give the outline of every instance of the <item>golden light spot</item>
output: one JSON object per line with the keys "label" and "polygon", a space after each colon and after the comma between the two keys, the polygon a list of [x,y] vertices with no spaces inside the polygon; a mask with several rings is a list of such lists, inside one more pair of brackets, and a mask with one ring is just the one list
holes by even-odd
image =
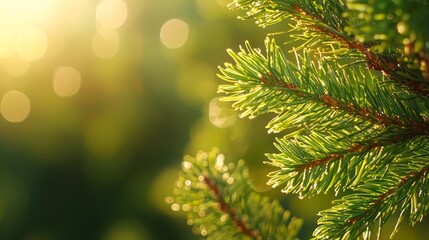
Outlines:
{"label": "golden light spot", "polygon": [[226,181],[227,183],[231,185],[232,184],[234,183],[235,179],[231,177],[229,177]]}
{"label": "golden light spot", "polygon": [[408,30],[408,26],[403,22],[399,22],[397,25],[397,29],[398,33],[403,34],[405,34]]}
{"label": "golden light spot", "polygon": [[15,123],[17,122],[21,122],[26,119],[30,111],[30,101],[24,93],[15,90],[11,90],[6,93],[3,97],[1,103],[1,107],[0,105],[2,115],[7,121]]}
{"label": "golden light spot", "polygon": [[56,7],[58,6],[57,0],[0,0],[0,20],[1,20],[9,25],[19,26],[26,25],[43,25],[51,22],[57,11]]}
{"label": "golden light spot", "polygon": [[179,204],[175,203],[171,205],[171,209],[174,211],[179,211],[181,207],[180,206]]}
{"label": "golden light spot", "polygon": [[160,35],[160,39],[163,45],[168,48],[172,49],[176,49],[182,47],[186,42],[188,38],[189,32],[189,28],[187,23],[179,19],[175,18],[169,20],[163,24],[161,28]]}
{"label": "golden light spot", "polygon": [[169,196],[165,198],[165,203],[170,204],[174,203],[174,198],[170,196]]}
{"label": "golden light spot", "polygon": [[16,43],[17,53],[24,59],[28,61],[34,61],[39,59],[45,54],[48,45],[47,38],[46,34],[38,28],[25,28],[20,31],[17,36]]}
{"label": "golden light spot", "polygon": [[97,5],[96,12],[96,17],[97,21],[103,28],[108,29],[115,29],[119,27],[126,21],[128,12],[126,3],[120,0],[103,0]]}
{"label": "golden light spot", "polygon": [[0,57],[7,57],[13,54],[14,50],[13,45],[13,37],[11,33],[12,32],[8,30],[3,28],[0,28]]}
{"label": "golden light spot", "polygon": [[119,35],[117,31],[113,30],[114,31],[108,31],[98,32],[94,34],[92,42],[92,49],[95,55],[101,58],[107,59],[112,58],[118,53],[119,49]]}
{"label": "golden light spot", "polygon": [[222,176],[223,179],[226,180],[230,177],[230,174],[227,172],[225,172]]}
{"label": "golden light spot", "polygon": [[188,179],[189,180],[185,180],[185,185],[187,186],[191,186],[192,184],[192,182]]}
{"label": "golden light spot", "polygon": [[220,171],[223,167],[224,166],[224,162],[225,158],[223,154],[219,154],[216,158],[215,168]]}
{"label": "golden light spot", "polygon": [[226,105],[225,104],[227,103],[221,102],[220,103],[219,98],[216,98],[211,101],[210,100],[209,109],[209,119],[212,124],[219,128],[224,128],[228,127],[232,125],[236,122],[237,118],[237,116],[234,110]]}
{"label": "golden light spot", "polygon": [[19,56],[15,54],[7,58],[3,59],[2,58],[1,65],[2,68],[9,76],[14,77],[18,77],[23,75],[30,69],[31,63],[23,59]]}
{"label": "golden light spot", "polygon": [[203,209],[199,210],[198,213],[199,217],[205,217],[206,215],[206,211]]}
{"label": "golden light spot", "polygon": [[191,209],[191,208],[190,204],[185,204],[182,206],[182,210],[187,212],[188,211],[192,210]]}
{"label": "golden light spot", "polygon": [[227,221],[229,219],[229,215],[228,214],[224,214],[220,217],[220,221],[223,222]]}
{"label": "golden light spot", "polygon": [[67,66],[63,66],[57,68],[54,73],[53,80],[53,86],[55,93],[59,96],[64,97],[71,96],[77,93],[80,88],[81,82],[81,75],[79,71],[72,67]]}
{"label": "golden light spot", "polygon": [[193,164],[190,162],[186,161],[185,160],[182,164],[183,169],[187,170],[191,168],[192,168]]}

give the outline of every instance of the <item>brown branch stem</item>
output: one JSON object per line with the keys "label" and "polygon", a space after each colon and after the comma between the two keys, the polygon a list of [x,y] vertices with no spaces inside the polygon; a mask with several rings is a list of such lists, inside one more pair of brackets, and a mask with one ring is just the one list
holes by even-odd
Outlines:
{"label": "brown branch stem", "polygon": [[[381,195],[376,199],[369,204],[371,206],[380,204],[384,201],[391,196],[401,188],[403,187],[413,179],[418,178],[420,178],[427,174],[429,170],[429,166],[425,167],[419,171],[415,172],[411,172],[404,176],[394,188],[390,189],[386,192]],[[351,225],[355,223],[359,220],[368,215],[369,213],[370,212],[366,211],[365,212],[359,215],[347,220],[345,223]]]}
{"label": "brown branch stem", "polygon": [[372,201],[370,205],[375,205],[380,203],[390,196],[395,192],[406,184],[412,179],[415,178],[419,178],[426,174],[429,170],[429,166],[426,167],[417,172],[412,172],[410,173],[406,176],[402,178],[401,179],[396,187],[391,189],[385,193],[381,195],[375,200],[373,202]]}
{"label": "brown branch stem", "polygon": [[[410,91],[420,94],[424,96],[429,96],[429,88],[428,84],[423,82],[417,81],[411,76],[404,71],[400,71],[400,66],[395,59],[390,59],[383,56],[377,54],[372,51],[366,46],[361,42],[347,39],[347,38],[337,33],[342,31],[335,26],[331,26],[338,32],[335,32],[325,27],[314,25],[312,29],[323,33],[329,36],[333,39],[346,45],[350,49],[354,49],[362,53],[366,59],[368,68],[379,71],[381,71],[384,75],[393,80],[408,87]],[[296,15],[303,15],[311,18],[316,21],[323,22],[323,19],[315,15],[308,12],[304,9],[297,5],[294,5],[293,8]],[[423,72],[423,76],[426,80],[429,78],[428,67]],[[398,72],[404,73],[406,74],[398,74]]]}
{"label": "brown branch stem", "polygon": [[426,84],[416,81],[411,77],[407,77],[405,78],[397,73],[400,69],[399,65],[393,59],[389,59],[385,57],[379,55],[371,51],[362,43],[357,41],[353,41],[349,40],[344,37],[326,29],[318,27],[313,27],[313,29],[324,33],[328,35],[333,39],[338,41],[346,45],[350,49],[355,49],[362,53],[365,57],[369,69],[380,71],[387,77],[406,86],[413,92],[418,93],[425,96],[429,96],[429,90]]}
{"label": "brown branch stem", "polygon": [[333,153],[323,158],[312,161],[297,168],[297,171],[302,171],[323,165],[333,161],[339,160],[347,154],[367,151],[390,144],[396,143],[402,139],[425,135],[429,135],[429,121],[425,119],[423,122],[410,121],[404,121],[397,117],[396,116],[392,117],[385,116],[367,109],[359,108],[351,104],[346,104],[326,94],[319,97],[310,95],[302,91],[294,84],[283,82],[271,73],[261,76],[261,82],[265,84],[265,85],[278,86],[289,90],[301,97],[306,97],[314,101],[319,101],[329,108],[342,110],[346,112],[350,115],[358,117],[362,119],[370,119],[370,121],[380,124],[386,127],[395,126],[408,129],[408,132],[404,135],[398,136],[389,140],[374,143],[367,145],[363,145],[359,143],[354,143],[346,150],[342,152]]}
{"label": "brown branch stem", "polygon": [[204,176],[204,181],[212,192],[213,192],[219,205],[220,210],[229,216],[236,226],[238,231],[254,239],[262,239],[262,238],[258,230],[251,229],[247,227],[244,221],[238,217],[235,209],[230,207],[226,202],[215,181],[210,178],[206,176]]}
{"label": "brown branch stem", "polygon": [[373,149],[383,146],[383,144],[379,143],[375,143],[368,145],[364,145],[356,143],[353,143],[346,151],[335,153],[333,153],[321,159],[314,160],[306,164],[300,166],[295,170],[298,171],[302,171],[323,165],[334,161],[339,160],[345,156],[346,154],[353,153],[359,153],[372,150]]}
{"label": "brown branch stem", "polygon": [[424,135],[429,135],[429,120],[425,119],[421,122],[413,121],[405,121],[395,116],[389,117],[373,111],[368,109],[364,109],[353,105],[344,103],[326,94],[321,96],[311,95],[305,92],[300,90],[296,85],[289,83],[282,82],[279,78],[275,77],[272,73],[269,73],[260,77],[262,83],[266,85],[277,86],[290,90],[299,96],[303,97],[307,97],[309,100],[322,102],[326,106],[332,109],[338,109],[347,112],[349,115],[358,117],[365,120],[369,120],[374,123],[377,123],[386,127],[393,126],[397,126],[403,128],[409,129],[410,133],[417,136]]}

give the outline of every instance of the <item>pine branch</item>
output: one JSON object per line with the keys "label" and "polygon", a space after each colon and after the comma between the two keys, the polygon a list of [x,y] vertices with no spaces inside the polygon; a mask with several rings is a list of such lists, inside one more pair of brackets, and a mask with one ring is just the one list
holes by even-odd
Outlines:
{"label": "pine branch", "polygon": [[266,154],[270,161],[265,163],[279,169],[269,174],[270,179],[268,184],[277,187],[281,186],[283,192],[299,194],[300,198],[321,193],[327,193],[330,189],[334,188],[337,193],[349,189],[355,189],[369,173],[385,169],[400,153],[406,149],[406,144],[417,137],[405,133],[400,136],[387,132],[372,139],[365,139],[360,142],[354,142],[354,139],[327,133],[316,133],[314,132],[308,135],[298,136],[294,138],[286,138],[278,139],[276,145],[280,152],[276,154]]}
{"label": "pine branch", "polygon": [[423,216],[429,213],[429,186],[427,183],[429,180],[429,166],[427,160],[429,155],[428,138],[420,138],[412,141],[407,145],[408,149],[399,154],[395,160],[386,170],[374,172],[367,177],[363,184],[358,187],[356,193],[351,194],[344,197],[340,200],[334,201],[335,205],[333,208],[320,212],[319,226],[314,233],[315,239],[333,239],[340,238],[355,239],[360,236],[369,239],[373,225],[378,222],[379,231],[376,238],[379,238],[382,226],[392,214],[400,209],[400,214],[398,218],[394,233],[397,231],[400,222],[404,219],[407,212],[409,221],[413,225],[417,222],[422,220]]}
{"label": "pine branch", "polygon": [[[429,3],[427,0],[400,0],[387,4],[381,1],[370,2],[366,0],[350,0],[346,2],[348,7],[347,16],[354,24],[346,28],[347,32],[355,36],[356,42],[370,42],[375,43],[368,50],[381,57],[380,61],[376,61],[372,66],[381,71],[392,79],[406,86],[412,91],[427,96],[429,92],[429,81],[428,66],[424,60],[427,56],[428,47],[423,47],[425,42],[429,40],[429,33],[424,26],[428,19],[424,17],[424,12]],[[369,55],[362,51],[368,59]]]}
{"label": "pine branch", "polygon": [[[266,40],[267,56],[263,56],[259,49],[252,49],[250,45],[246,42],[246,49],[241,48],[239,54],[229,51],[236,64],[225,64],[225,68],[220,68],[221,78],[233,84],[219,86],[219,92],[229,95],[222,100],[236,102],[232,105],[242,112],[241,116],[255,116],[270,112],[278,114],[268,125],[272,132],[295,129],[295,135],[303,131],[311,131],[323,128],[327,131],[340,129],[351,132],[371,129],[376,130],[381,128],[406,129],[418,135],[429,135],[429,120],[420,113],[427,112],[426,106],[417,102],[418,96],[408,93],[404,93],[400,96],[395,95],[395,88],[393,84],[386,83],[382,86],[377,86],[376,78],[359,66],[352,68],[342,68],[338,65],[328,62],[324,59],[312,61],[306,56],[297,56],[298,62],[294,64],[288,60],[274,41]],[[335,123],[330,119],[336,119]]]}
{"label": "pine branch", "polygon": [[224,197],[221,193],[218,187],[214,181],[208,177],[204,177],[204,181],[208,188],[212,191],[216,198],[217,203],[218,202],[220,210],[228,216],[233,222],[237,228],[238,231],[242,233],[242,234],[252,238],[253,239],[262,239],[262,237],[258,231],[254,230],[253,230],[243,222],[243,220],[238,217],[236,213],[235,209],[231,208],[225,201]]}
{"label": "pine branch", "polygon": [[[291,36],[298,40],[304,40],[300,48],[330,46],[322,52],[326,53],[334,53],[337,57],[341,55],[346,56],[350,59],[351,56],[356,56],[352,52],[359,52],[358,58],[357,62],[365,61],[369,68],[381,72],[389,78],[405,86],[411,91],[425,96],[429,96],[429,82],[424,80],[429,80],[429,68],[425,59],[428,59],[424,51],[420,51],[419,57],[423,70],[423,74],[409,69],[408,65],[404,59],[398,59],[372,50],[375,41],[359,41],[354,35],[349,35],[350,29],[356,29],[346,16],[352,15],[353,11],[349,11],[346,5],[341,1],[328,1],[324,0],[312,1],[295,0],[293,1],[269,0],[261,1],[235,1],[229,6],[232,8],[239,8],[247,12],[246,18],[254,18],[259,26],[266,26],[280,22],[285,19],[293,20],[296,23],[289,25],[299,34],[292,34]],[[390,56],[401,56],[398,52],[391,50]]]}
{"label": "pine branch", "polygon": [[224,156],[215,149],[208,153],[201,152],[195,157],[186,156],[182,164],[183,168],[176,183],[175,198],[170,198],[166,201],[171,203],[174,211],[182,210],[188,213],[188,223],[194,225],[194,231],[208,239],[296,239],[296,235],[301,225],[301,220],[290,216],[289,212],[284,210],[277,201],[272,201],[254,192],[249,185],[248,171],[243,161],[239,161],[236,166],[232,163],[224,164]]}
{"label": "pine branch", "polygon": [[424,135],[429,135],[429,121],[419,113],[428,111],[416,102],[412,94],[399,98],[389,92],[387,84],[382,88],[374,83],[371,75],[365,75],[364,70],[356,67],[358,73],[332,67],[323,62],[315,64],[304,57],[295,65],[288,61],[274,41],[267,41],[267,57],[263,56],[259,50],[252,49],[249,44],[237,54],[229,51],[237,65],[226,64],[220,77],[234,84],[220,86],[220,92],[231,95],[222,99],[236,102],[232,105],[242,112],[241,116],[249,115],[251,117],[270,112],[278,114],[268,125],[270,131],[277,132],[284,130],[290,131],[276,146],[283,153],[267,155],[271,161],[270,164],[281,169],[270,174],[270,184],[276,187],[285,184],[283,191],[297,193],[303,196],[328,191],[333,186],[337,192],[358,184],[364,172],[373,166],[383,167],[395,157],[400,142]]}
{"label": "pine branch", "polygon": [[[322,49],[325,54],[329,52],[338,54],[345,53],[346,48],[340,45],[338,41],[332,41],[331,37],[324,33],[319,31],[314,31],[314,29],[329,29],[337,35],[341,35],[346,39],[350,38],[346,34],[342,34],[344,25],[348,25],[347,19],[342,16],[346,9],[345,5],[341,1],[323,0],[310,1],[300,0],[285,1],[277,0],[267,0],[259,1],[251,0],[249,1],[235,1],[228,6],[233,9],[240,9],[246,11],[246,16],[240,18],[244,19],[251,18],[256,20],[256,24],[263,27],[271,25],[287,20],[292,20],[295,24],[289,24],[291,31],[290,36],[301,44],[296,49],[315,47]],[[330,13],[326,14],[325,9]],[[327,48],[322,46],[329,46]]]}
{"label": "pine branch", "polygon": [[[220,85],[219,92],[229,95],[223,100],[234,101],[233,106],[245,116],[253,117],[270,112],[278,114],[268,125],[271,131],[291,131],[276,145],[282,153],[267,155],[271,160],[270,164],[281,169],[270,174],[270,184],[276,187],[284,184],[283,192],[299,193],[301,197],[327,191],[332,188],[338,191],[350,188],[357,189],[373,175],[392,165],[398,154],[402,153],[409,142],[420,137],[428,137],[429,123],[427,117],[427,99],[406,92],[396,96],[397,91],[393,90],[395,86],[388,82],[381,86],[376,83],[374,77],[358,66],[344,69],[336,65],[331,65],[322,59],[309,60],[307,56],[297,56],[298,62],[294,64],[288,61],[274,41],[267,41],[267,56],[263,56],[259,49],[252,49],[249,44],[237,54],[229,51],[236,64],[227,64],[222,68],[220,77],[232,84]],[[362,218],[357,221],[360,225],[367,220]],[[326,229],[334,229],[331,225]],[[417,103],[416,99],[423,100]]]}
{"label": "pine branch", "polygon": [[[281,1],[283,0],[263,0],[259,1],[251,0],[236,0],[228,6],[233,9],[241,9],[246,11],[246,16],[241,18],[254,18],[259,26],[266,26],[278,23],[285,19],[292,19],[295,21],[299,21],[300,26],[307,26],[317,24],[323,24],[335,29],[340,29],[342,26],[347,25],[347,19],[342,16],[346,8],[345,4],[341,1],[331,0],[317,0],[313,1],[299,0]],[[325,13],[329,11],[329,15]]]}
{"label": "pine branch", "polygon": [[[219,93],[224,95],[223,100],[233,102],[233,106],[242,116],[251,118],[268,113],[275,113],[267,125],[268,131],[285,134],[274,143],[280,152],[275,154],[267,154],[268,164],[278,169],[269,174],[269,183],[287,193],[296,193],[301,197],[312,196],[333,189],[337,192],[350,191],[330,209],[320,212],[319,226],[314,233],[315,239],[369,239],[373,228],[378,224],[378,239],[383,224],[400,209],[395,233],[404,218],[414,225],[429,212],[429,92],[429,31],[422,28],[428,18],[408,17],[416,6],[422,8],[429,4],[427,0],[400,0],[390,5],[384,0],[371,5],[367,0],[350,0],[346,1],[324,0],[307,1],[303,0],[236,0],[229,6],[246,11],[246,18],[255,19],[257,24],[264,27],[287,20],[296,24],[290,24],[293,42],[301,45],[294,49],[295,59],[291,62],[273,40],[266,39],[266,55],[246,42],[239,52],[228,51],[234,62],[221,67],[219,77],[228,83],[219,87]],[[272,202],[253,192],[248,183],[247,170],[241,161],[235,166],[223,165],[223,156],[215,150],[208,154],[200,153],[195,158],[187,157],[177,183],[175,204],[170,198],[173,209],[186,211],[195,231],[212,239],[238,238],[263,239],[294,239],[300,224],[298,220],[289,220],[289,213],[284,211],[276,201]],[[391,5],[401,12],[392,17],[388,13]],[[373,20],[380,22],[380,28],[374,27]]]}

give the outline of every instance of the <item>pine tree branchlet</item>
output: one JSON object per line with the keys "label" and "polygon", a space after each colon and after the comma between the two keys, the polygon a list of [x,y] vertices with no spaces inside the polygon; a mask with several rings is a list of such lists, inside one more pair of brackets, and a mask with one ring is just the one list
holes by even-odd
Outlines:
{"label": "pine tree branchlet", "polygon": [[[233,61],[219,68],[219,77],[226,82],[218,87],[223,101],[229,101],[242,117],[252,118],[269,113],[274,116],[267,124],[268,131],[283,135],[274,142],[279,152],[266,154],[268,159],[265,163],[276,168],[270,173],[268,184],[288,194],[296,194],[301,198],[334,191],[344,196],[334,201],[332,208],[319,212],[319,225],[313,234],[314,239],[379,239],[382,234],[382,227],[395,213],[398,219],[392,236],[397,232],[401,221],[413,225],[422,220],[429,212],[429,28],[425,27],[429,14],[429,0],[374,1],[364,0],[337,1],[333,0],[235,0],[229,6],[233,9],[242,9],[246,14],[241,18],[255,20],[257,25],[265,27],[274,24],[288,25],[285,30],[290,38],[285,46],[295,46],[287,52],[272,37],[266,38],[264,50],[254,48],[247,42],[237,51],[227,50]],[[220,179],[207,181],[203,174],[199,184],[205,186],[189,192],[181,190],[176,197],[178,202],[185,204],[196,200],[188,197],[211,191],[215,199],[234,199],[235,184],[223,184],[234,190],[216,194],[223,172],[211,171],[210,179]],[[201,167],[184,170],[187,175],[201,176]],[[253,209],[254,203],[242,201],[241,209]],[[209,219],[205,218],[204,226],[214,222],[221,215]],[[217,211],[230,208],[222,207],[222,201],[217,206]],[[245,171],[239,163],[234,171]],[[252,188],[246,188],[245,196],[250,196]],[[250,236],[254,238],[272,239],[275,237]],[[211,230],[216,239],[222,233]],[[233,223],[236,215],[228,214]],[[247,221],[250,229],[257,226]],[[228,232],[230,237],[241,238]],[[218,225],[215,229],[224,229]]]}
{"label": "pine tree branchlet", "polygon": [[188,213],[188,223],[194,226],[194,232],[208,239],[297,239],[296,236],[302,224],[302,220],[291,216],[290,212],[284,210],[276,200],[273,201],[254,192],[251,187],[247,169],[243,161],[233,162],[226,162],[224,155],[219,153],[216,148],[209,152],[200,152],[194,157],[186,156],[182,164],[182,169],[176,182],[175,197],[168,198],[167,202],[172,203],[172,210],[182,210]]}

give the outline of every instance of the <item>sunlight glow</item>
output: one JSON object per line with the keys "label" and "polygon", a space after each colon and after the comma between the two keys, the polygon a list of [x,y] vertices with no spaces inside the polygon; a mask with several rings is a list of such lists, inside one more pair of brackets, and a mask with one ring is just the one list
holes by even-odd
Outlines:
{"label": "sunlight glow", "polygon": [[16,41],[17,46],[17,53],[24,59],[28,61],[34,61],[39,59],[45,54],[48,45],[47,41],[47,37],[45,33],[39,29],[35,28],[26,28],[21,30],[18,34]]}
{"label": "sunlight glow", "polygon": [[30,101],[24,93],[15,90],[11,90],[6,93],[3,98],[1,102],[1,106],[0,107],[2,116],[8,121],[14,123],[21,122],[26,119],[30,111]]}
{"label": "sunlight glow", "polygon": [[95,55],[101,58],[107,59],[112,58],[118,53],[119,49],[119,34],[116,30],[112,30],[110,31],[99,31],[94,34],[92,41],[92,49]]}
{"label": "sunlight glow", "polygon": [[72,67],[67,66],[63,66],[57,68],[54,74],[53,81],[53,86],[55,93],[59,96],[64,97],[71,96],[77,93],[80,88],[81,82],[81,75],[79,71]]}
{"label": "sunlight glow", "polygon": [[219,98],[214,98],[211,102],[210,100],[209,109],[209,121],[215,126],[219,128],[224,128],[228,127],[232,125],[236,122],[237,118],[235,111],[223,102],[220,101]]}
{"label": "sunlight glow", "polygon": [[10,30],[2,27],[1,29],[0,27],[0,57],[7,57],[14,53],[13,44],[13,36]]}
{"label": "sunlight glow", "polygon": [[97,21],[103,28],[108,29],[115,29],[119,27],[126,21],[128,12],[127,5],[126,3],[120,0],[103,0],[97,5],[96,12],[96,17]]}
{"label": "sunlight glow", "polygon": [[49,23],[52,19],[56,11],[55,10],[57,0],[0,0],[0,23],[10,25],[14,25],[18,27],[25,25],[44,25]]}
{"label": "sunlight glow", "polygon": [[2,70],[10,76],[13,77],[18,77],[23,75],[27,73],[31,66],[31,62],[25,60],[17,54],[15,54],[5,59],[1,59],[1,64]]}
{"label": "sunlight glow", "polygon": [[175,18],[169,20],[165,22],[161,29],[160,34],[160,39],[163,45],[168,48],[172,49],[176,49],[182,47],[186,42],[188,38],[189,32],[189,28],[187,23],[179,19]]}

